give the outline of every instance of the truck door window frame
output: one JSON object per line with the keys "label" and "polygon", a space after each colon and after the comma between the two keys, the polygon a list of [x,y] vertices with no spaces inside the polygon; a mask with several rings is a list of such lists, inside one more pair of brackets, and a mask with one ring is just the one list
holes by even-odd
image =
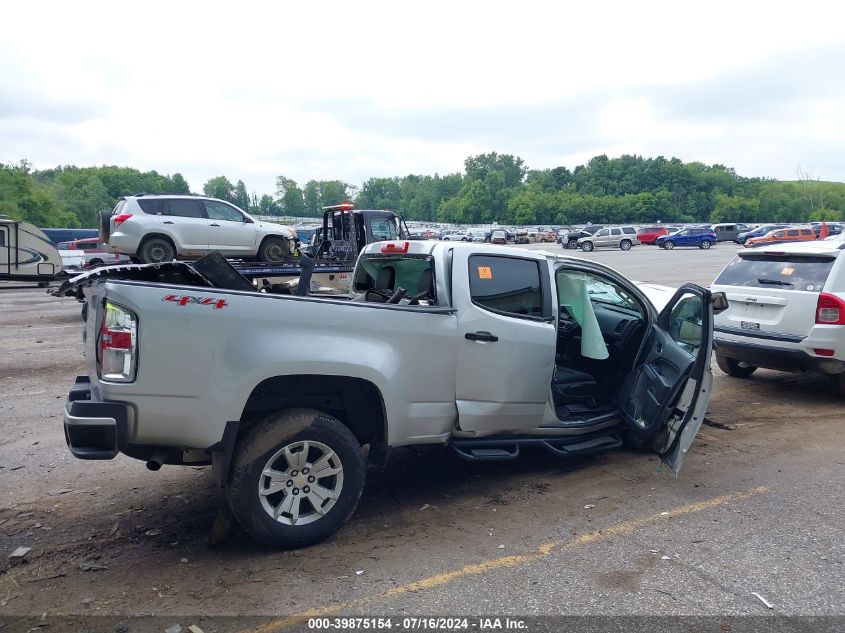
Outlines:
{"label": "truck door window frame", "polygon": [[[537,259],[488,253],[474,253],[468,256],[468,280],[470,301],[478,308],[492,313],[511,318],[550,322],[554,319],[552,309],[550,275],[541,269],[542,261]],[[540,315],[531,315],[515,313],[497,309],[476,300],[473,291],[473,271],[477,270],[478,264],[473,262],[478,258],[513,260],[533,263],[536,267],[538,277],[540,296]]]}

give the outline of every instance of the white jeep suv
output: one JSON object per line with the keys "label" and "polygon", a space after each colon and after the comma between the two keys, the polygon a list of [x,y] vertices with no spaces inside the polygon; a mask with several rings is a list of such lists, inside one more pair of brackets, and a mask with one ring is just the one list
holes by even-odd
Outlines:
{"label": "white jeep suv", "polygon": [[718,276],[710,290],[726,292],[730,307],[715,318],[714,334],[717,363],[724,372],[735,377],[748,377],[759,367],[788,371],[811,371],[833,376],[837,379],[840,392],[845,396],[845,241],[823,241],[776,244],[741,251]]}
{"label": "white jeep suv", "polygon": [[255,258],[265,262],[280,262],[293,251],[297,235],[293,228],[280,224],[259,221],[230,203],[215,198],[187,195],[138,195],[122,197],[113,210],[101,214],[100,238],[114,252],[128,255],[145,263],[159,263],[172,260],[177,257],[199,257],[216,250],[228,257]]}

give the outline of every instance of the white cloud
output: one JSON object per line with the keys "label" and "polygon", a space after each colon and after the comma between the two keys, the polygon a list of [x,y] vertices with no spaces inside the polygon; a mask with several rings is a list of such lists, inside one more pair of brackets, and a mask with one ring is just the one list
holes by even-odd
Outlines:
{"label": "white cloud", "polygon": [[844,8],[838,3],[711,2],[704,5],[673,2],[558,3],[554,2],[323,2],[317,3],[150,2],[18,3],[4,8],[5,31],[0,50],[0,161],[28,158],[37,166],[115,163],[184,174],[195,189],[214,174],[244,179],[251,190],[269,192],[278,173],[297,179],[340,178],[357,185],[369,176],[458,171],[467,154],[496,150],[519,153],[531,167],[570,166],[600,152],[674,155],[735,166],[740,173],[789,178],[799,162],[823,178],[845,180],[845,169],[837,156],[845,131],[841,117]]}

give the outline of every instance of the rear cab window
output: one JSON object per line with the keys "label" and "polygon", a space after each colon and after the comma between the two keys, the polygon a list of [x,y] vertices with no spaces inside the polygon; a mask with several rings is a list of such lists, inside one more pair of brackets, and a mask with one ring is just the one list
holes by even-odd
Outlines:
{"label": "rear cab window", "polygon": [[426,255],[386,255],[384,256],[369,256],[362,258],[358,266],[353,283],[353,288],[356,293],[363,293],[369,290],[384,290],[395,291],[400,288],[405,288],[407,298],[417,297],[422,305],[437,305],[433,257]]}
{"label": "rear cab window", "polygon": [[544,291],[539,261],[505,256],[473,255],[469,257],[469,275],[471,299],[473,303],[484,309],[503,315],[522,318],[541,319],[550,316],[550,310],[544,308]]}
{"label": "rear cab window", "polygon": [[715,280],[715,285],[767,288],[775,288],[813,292],[820,292],[824,287],[835,260],[831,257],[808,255],[769,255],[761,253],[735,257]]}

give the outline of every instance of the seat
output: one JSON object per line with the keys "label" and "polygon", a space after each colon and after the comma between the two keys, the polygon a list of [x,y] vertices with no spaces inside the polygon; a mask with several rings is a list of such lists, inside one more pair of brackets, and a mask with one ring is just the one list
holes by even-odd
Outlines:
{"label": "seat", "polygon": [[598,391],[598,384],[593,376],[585,372],[563,366],[557,365],[555,369],[552,385],[553,397],[556,406],[572,404],[585,404],[593,407]]}
{"label": "seat", "polygon": [[393,266],[383,266],[379,271],[373,288],[365,292],[365,302],[371,302],[386,303],[394,291],[395,280],[396,274]]}
{"label": "seat", "polygon": [[417,285],[417,291],[413,298],[413,299],[417,300],[434,297],[434,291],[433,274],[431,268],[427,268],[420,274]]}

